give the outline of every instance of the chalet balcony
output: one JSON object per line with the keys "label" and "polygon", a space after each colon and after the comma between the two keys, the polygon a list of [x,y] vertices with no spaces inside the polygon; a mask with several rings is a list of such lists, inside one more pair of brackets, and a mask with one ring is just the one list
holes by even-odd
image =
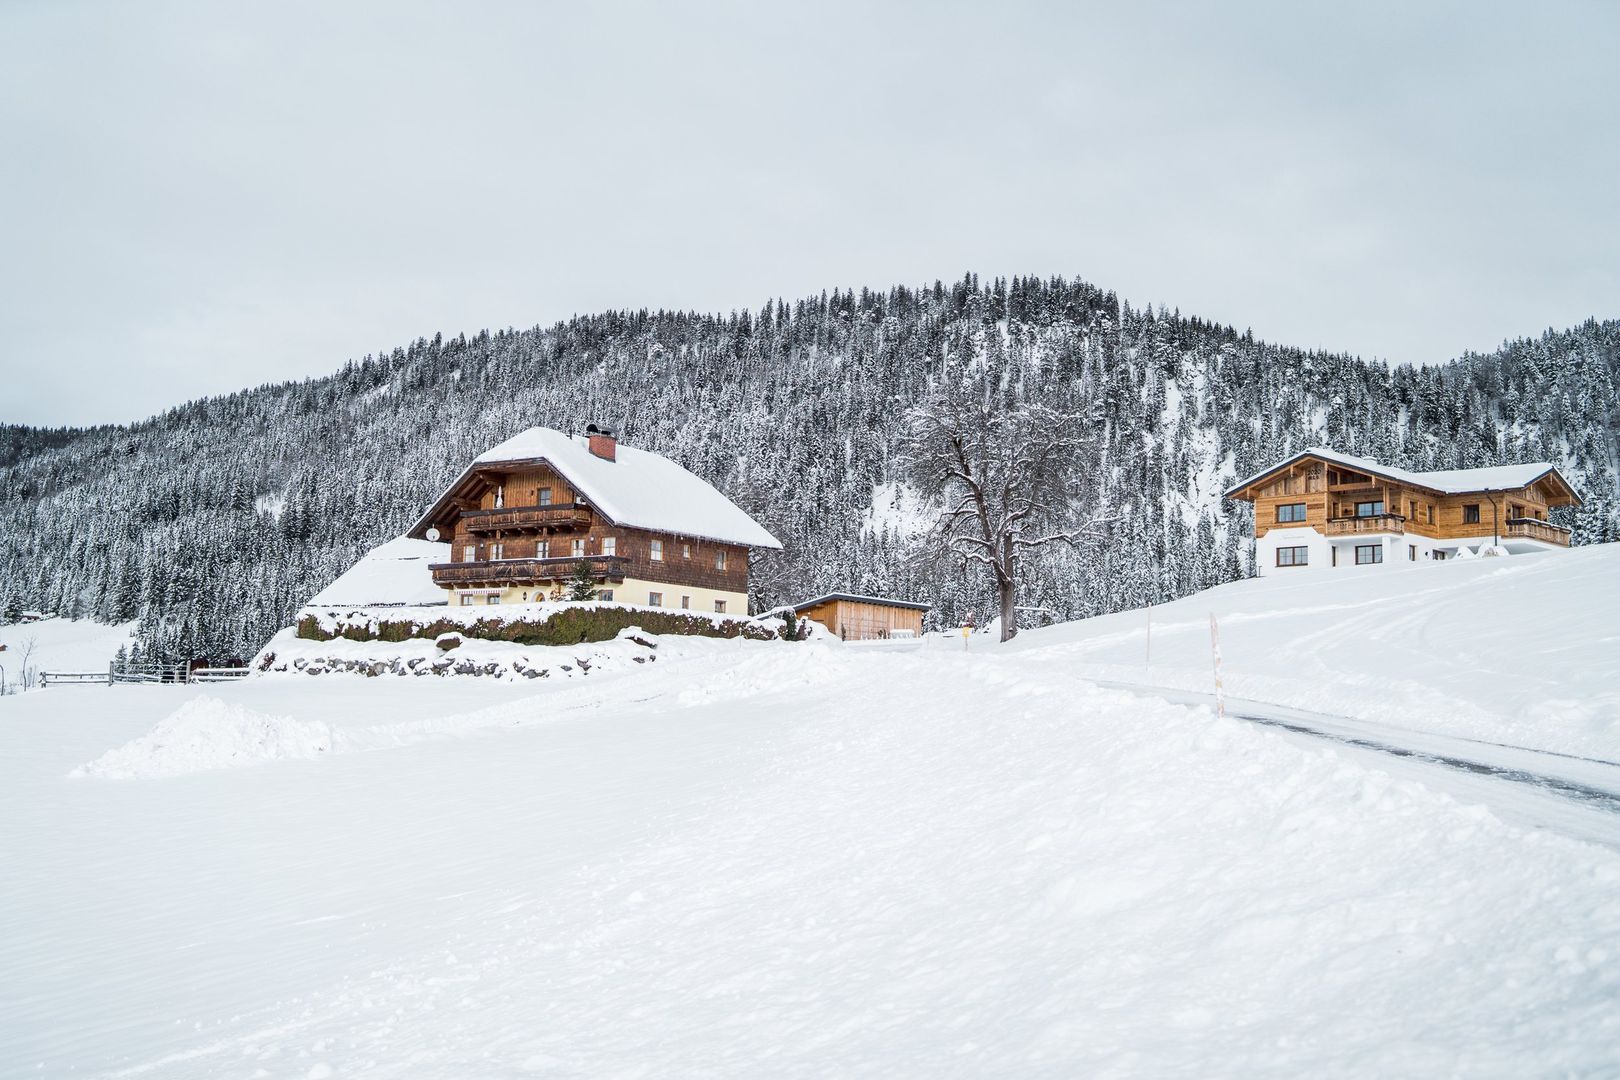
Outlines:
{"label": "chalet balcony", "polygon": [[1571,533],[1569,529],[1536,518],[1508,518],[1500,534],[1503,539],[1530,539],[1565,547],[1569,546]]}
{"label": "chalet balcony", "polygon": [[537,506],[464,511],[461,520],[467,530],[474,533],[540,531],[561,531],[589,528],[592,515],[588,507],[579,503],[560,503]]}
{"label": "chalet balcony", "polygon": [[1395,514],[1380,514],[1374,515],[1330,518],[1326,521],[1324,533],[1328,537],[1339,536],[1391,533],[1400,534],[1404,533],[1405,516]]}
{"label": "chalet balcony", "polygon": [[[513,559],[492,561],[434,564],[430,568],[434,583],[442,587],[463,586],[472,587],[524,586],[564,582],[572,578],[581,559],[577,557]],[[628,560],[621,556],[587,556],[594,577],[599,581],[623,582]]]}

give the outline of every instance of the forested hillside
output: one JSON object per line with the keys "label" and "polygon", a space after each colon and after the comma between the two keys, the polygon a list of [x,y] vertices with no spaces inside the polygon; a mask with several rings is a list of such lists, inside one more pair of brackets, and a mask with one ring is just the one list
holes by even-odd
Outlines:
{"label": "forested hillside", "polygon": [[1223,325],[1131,306],[1083,281],[1020,279],[982,283],[972,275],[954,285],[840,293],[725,315],[615,311],[542,328],[425,340],[347,365],[334,376],[192,402],[136,425],[71,431],[0,427],[0,610],[38,607],[113,621],[139,617],[147,646],[172,656],[247,656],[312,594],[370,547],[401,532],[474,454],[532,424],[577,430],[593,420],[618,428],[624,441],[667,454],[724,490],[783,540],[784,551],[755,557],[754,602],[763,606],[836,588],[927,599],[941,622],[992,613],[991,584],[981,574],[912,559],[917,509],[896,484],[898,423],[946,364],[968,360],[997,374],[1021,397],[1077,413],[1098,432],[1105,454],[1102,485],[1090,495],[1113,523],[1109,542],[1040,556],[1019,603],[1070,618],[1170,598],[1247,573],[1244,506],[1220,503],[1224,482],[1315,442],[1420,470],[1545,459],[1559,463],[1587,500],[1583,509],[1555,514],[1581,544],[1620,538],[1616,484],[1620,321],[1592,322],[1437,366],[1408,368],[1267,344]]}

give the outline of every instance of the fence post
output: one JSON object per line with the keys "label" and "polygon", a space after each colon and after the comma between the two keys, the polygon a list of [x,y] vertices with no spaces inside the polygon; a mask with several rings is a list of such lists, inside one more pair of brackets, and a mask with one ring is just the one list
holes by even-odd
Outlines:
{"label": "fence post", "polygon": [[1222,681],[1221,656],[1218,635],[1218,627],[1215,614],[1210,612],[1210,625],[1213,668],[1218,718],[1224,718],[1224,693]]}
{"label": "fence post", "polygon": [[1145,667],[1151,667],[1151,627],[1152,605],[1150,601],[1146,609],[1146,617],[1147,621],[1146,628],[1145,661]]}
{"label": "fence post", "polygon": [[107,684],[110,687],[114,685],[114,681],[115,661],[110,660],[108,663]]}

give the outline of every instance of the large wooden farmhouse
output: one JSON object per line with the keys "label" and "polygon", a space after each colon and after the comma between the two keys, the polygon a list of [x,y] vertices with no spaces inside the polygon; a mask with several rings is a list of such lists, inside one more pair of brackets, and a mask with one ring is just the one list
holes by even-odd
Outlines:
{"label": "large wooden farmhouse", "polygon": [[1579,497],[1553,464],[1541,463],[1417,473],[1322,448],[1313,447],[1238,483],[1224,497],[1253,503],[1258,571],[1265,574],[1309,568],[1346,568],[1399,565],[1450,558],[1495,548],[1513,553],[1562,549],[1569,545],[1570,531],[1547,520],[1552,507],[1579,505]]}
{"label": "large wooden farmhouse", "polygon": [[661,455],[618,444],[613,433],[591,426],[584,437],[533,427],[480,455],[407,533],[409,537],[450,543],[451,561],[430,566],[431,575],[453,605],[514,604],[557,596],[584,560],[589,566],[602,599],[658,607],[748,614],[749,549],[781,547],[771,534],[709,484]]}

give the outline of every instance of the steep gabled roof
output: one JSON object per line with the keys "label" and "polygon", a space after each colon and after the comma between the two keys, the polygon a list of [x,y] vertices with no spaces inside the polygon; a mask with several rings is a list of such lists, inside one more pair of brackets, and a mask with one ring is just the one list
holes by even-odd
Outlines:
{"label": "steep gabled roof", "polygon": [[1573,488],[1552,463],[1538,462],[1469,469],[1413,472],[1323,447],[1308,448],[1237,483],[1223,493],[1223,498],[1231,498],[1244,489],[1306,458],[1316,458],[1400,483],[1444,494],[1460,494],[1525,488],[1552,473],[1567,490],[1574,504],[1581,502]]}
{"label": "steep gabled roof", "polygon": [[777,539],[707,482],[659,454],[619,444],[612,462],[590,452],[586,439],[543,427],[531,428],[480,454],[411,529],[409,536],[421,536],[429,525],[443,516],[453,493],[479,469],[497,465],[548,464],[600,513],[617,525],[747,546],[777,549],[781,546]]}

